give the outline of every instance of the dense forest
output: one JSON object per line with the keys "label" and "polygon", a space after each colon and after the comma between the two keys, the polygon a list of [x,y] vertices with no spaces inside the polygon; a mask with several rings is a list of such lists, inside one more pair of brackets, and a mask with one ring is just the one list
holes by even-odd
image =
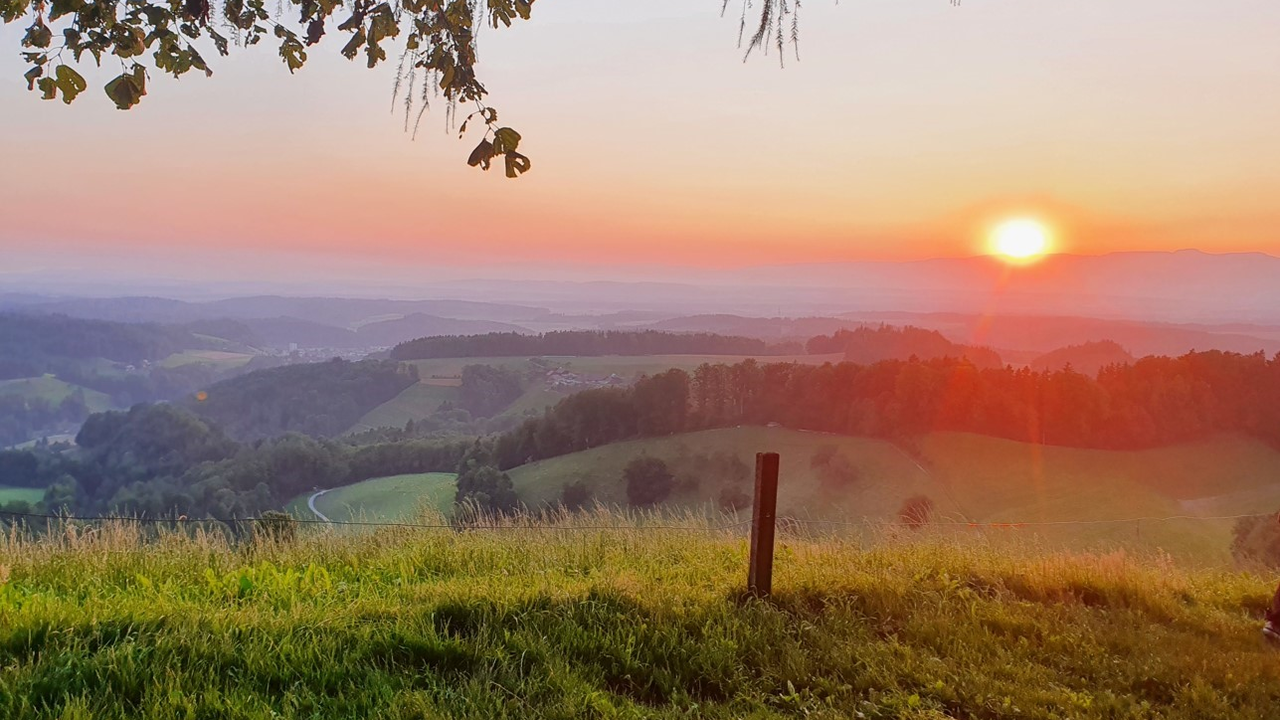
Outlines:
{"label": "dense forest", "polygon": [[839,330],[830,336],[816,336],[805,343],[808,354],[843,354],[846,361],[862,364],[867,364],[894,359],[906,360],[912,357],[924,359],[949,357],[966,359],[978,368],[999,368],[1004,364],[999,354],[988,348],[963,345],[951,342],[939,332],[910,326],[901,327],[882,325],[875,327],[863,327]]}
{"label": "dense forest", "polygon": [[62,315],[28,315],[0,313],[0,380],[38,376],[48,373],[58,373],[68,368],[67,360],[89,360],[101,358],[120,363],[140,364],[145,361],[156,361],[187,348],[201,347],[202,343],[190,333],[180,329],[156,325],[128,324],[70,318]]}
{"label": "dense forest", "polygon": [[419,380],[416,368],[398,362],[369,360],[351,362],[335,358],[327,362],[284,366],[258,371],[213,384],[202,393],[185,401],[186,406],[201,416],[213,421],[229,436],[238,440],[261,439],[294,431],[316,437],[330,437],[344,433],[369,411],[394,397]]}
{"label": "dense forest", "polygon": [[752,355],[765,356],[795,354],[802,351],[796,343],[772,344],[753,338],[723,336],[705,333],[679,334],[649,330],[645,331],[559,331],[536,335],[527,335],[511,332],[464,336],[426,337],[400,344],[391,350],[391,358],[397,360],[416,360],[440,358],[550,356],[598,356],[613,355],[634,356],[657,355]]}

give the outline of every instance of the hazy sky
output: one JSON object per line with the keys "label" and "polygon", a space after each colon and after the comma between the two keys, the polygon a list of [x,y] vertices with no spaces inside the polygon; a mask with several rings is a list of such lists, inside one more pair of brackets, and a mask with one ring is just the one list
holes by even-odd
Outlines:
{"label": "hazy sky", "polygon": [[390,264],[400,270],[495,264],[519,267],[614,264],[722,266],[874,258],[918,258],[974,254],[986,223],[1005,215],[1035,212],[1059,227],[1062,250],[1081,253],[1190,247],[1280,253],[1280,4],[1272,0],[974,0],[954,8],[945,0],[815,0],[803,6],[801,60],[780,70],[773,55],[742,64],[735,17],[719,18],[719,0],[539,0],[532,21],[481,35],[482,72],[504,121],[523,133],[534,170],[518,182],[466,167],[465,158],[478,136],[461,141],[443,131],[444,113],[430,112],[414,142],[391,109],[392,67],[371,71],[339,57],[337,36],[312,51],[309,65],[292,78],[269,46],[211,59],[215,76],[153,77],[145,102],[130,112],[117,112],[100,90],[108,74],[89,75],[90,89],[70,108],[26,92],[18,50],[21,25],[0,26],[0,256],[9,272],[64,263],[190,262],[194,272],[240,273]]}

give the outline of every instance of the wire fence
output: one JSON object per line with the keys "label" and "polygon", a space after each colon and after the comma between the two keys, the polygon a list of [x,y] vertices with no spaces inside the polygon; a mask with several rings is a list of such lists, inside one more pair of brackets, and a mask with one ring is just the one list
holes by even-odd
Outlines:
{"label": "wire fence", "polygon": [[[456,530],[460,529],[477,530],[599,531],[604,530],[702,532],[721,532],[751,525],[752,519],[726,523],[710,523],[703,525],[681,525],[646,523],[639,519],[632,523],[594,524],[507,521],[495,515],[496,522],[480,523],[423,523],[419,522],[291,518],[292,522],[304,525],[348,527]],[[1093,526],[1192,521],[1237,521],[1242,519],[1276,517],[1274,512],[1234,515],[1201,516],[1189,515],[1155,516],[1103,519],[996,522],[978,522],[966,520],[930,520],[920,524],[929,527],[984,529],[1021,529],[1043,527]],[[210,518],[192,519],[183,517],[166,518],[119,515],[79,515],[0,511],[0,517],[50,521],[95,523],[112,522],[175,526],[222,523],[231,525],[279,522],[279,517],[256,517],[225,519]],[[872,519],[823,519],[779,515],[775,522],[782,528],[797,526],[859,527],[866,528],[903,527],[910,524],[900,520]]]}

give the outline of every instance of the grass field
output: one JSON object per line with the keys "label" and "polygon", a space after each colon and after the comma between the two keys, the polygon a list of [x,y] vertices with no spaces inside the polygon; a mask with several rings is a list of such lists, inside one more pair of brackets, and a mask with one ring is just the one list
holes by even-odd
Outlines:
{"label": "grass field", "polygon": [[355,433],[377,428],[387,427],[402,428],[411,420],[417,421],[434,414],[444,401],[456,401],[458,397],[458,388],[420,382],[405,389],[395,397],[370,411],[359,420],[348,432]]}
{"label": "grass field", "polygon": [[[425,473],[378,478],[331,490],[318,497],[315,503],[318,510],[331,520],[339,521],[352,520],[400,521],[410,520],[427,510],[431,512],[446,512],[452,507],[455,493],[455,475],[450,473]],[[294,517],[310,519],[314,517],[307,504],[310,492],[290,502],[287,509]]]}
{"label": "grass field", "polygon": [[24,501],[33,504],[42,500],[46,491],[42,488],[25,488],[9,487],[0,485],[0,505],[16,501]]}
{"label": "grass field", "polygon": [[71,533],[38,543],[0,541],[0,717],[13,720],[394,718],[837,718],[894,719],[1253,720],[1273,716],[1280,691],[1280,651],[1264,644],[1258,630],[1272,579],[1246,573],[1183,569],[1135,555],[1046,555],[1031,550],[996,552],[985,544],[916,536],[867,546],[848,540],[783,538],[777,557],[773,599],[744,599],[745,540],[740,532],[639,530],[617,516],[593,515],[576,520],[581,525],[617,525],[618,529],[426,531],[390,530],[371,534],[305,533],[294,544],[229,547],[212,537],[167,536],[144,546],[132,526]]}
{"label": "grass field", "polygon": [[69,384],[51,375],[46,375],[41,377],[6,380],[0,381],[0,394],[14,395],[43,400],[55,405],[61,402],[77,391],[83,392],[85,402],[91,412],[103,412],[112,408],[113,404],[109,396],[101,392]]}
{"label": "grass field", "polygon": [[[676,493],[671,501],[690,508],[715,501],[726,478],[697,476],[696,456],[719,452],[730,453],[752,467],[756,451],[773,451],[782,454],[779,513],[804,518],[893,522],[905,498],[924,493],[936,504],[940,519],[956,523],[956,532],[975,532],[966,523],[1051,523],[1082,520],[1109,522],[977,530],[984,533],[1033,535],[1040,540],[1075,548],[1099,546],[1162,549],[1181,559],[1212,563],[1227,563],[1232,520],[1175,520],[1156,522],[1120,522],[1132,518],[1182,516],[1206,517],[1280,511],[1280,452],[1249,440],[1226,438],[1188,446],[1137,452],[1114,452],[1045,447],[971,435],[944,433],[926,436],[920,443],[920,463],[889,442],[770,428],[747,427],[620,443],[520,467],[510,473],[522,500],[531,505],[556,502],[564,485],[580,481],[589,487],[598,502],[620,505],[626,501],[621,471],[631,459],[644,455],[662,458],[690,487]],[[833,449],[855,471],[834,482],[811,464],[816,453],[824,447]],[[742,480],[739,487],[749,494],[750,481]]]}
{"label": "grass field", "polygon": [[160,362],[161,367],[172,368],[195,364],[206,364],[215,366],[220,369],[228,370],[240,367],[249,363],[255,356],[249,353],[214,350],[187,350],[182,352],[171,355]]}

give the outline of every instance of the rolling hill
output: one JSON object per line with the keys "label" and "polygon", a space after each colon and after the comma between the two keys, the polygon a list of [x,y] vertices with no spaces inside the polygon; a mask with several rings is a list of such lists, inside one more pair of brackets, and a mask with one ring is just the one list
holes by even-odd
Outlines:
{"label": "rolling hill", "polygon": [[[1075,548],[1107,543],[1131,547],[1160,548],[1178,556],[1210,563],[1227,560],[1232,520],[1188,520],[1136,523],[1131,518],[1181,516],[1212,517],[1280,510],[1280,452],[1254,441],[1225,437],[1199,444],[1136,452],[1095,451],[1033,445],[966,434],[941,433],[924,436],[911,453],[886,441],[770,428],[744,427],[619,443],[519,467],[510,472],[521,499],[531,505],[556,503],[565,484],[583,482],[597,502],[624,504],[622,470],[631,459],[645,455],[664,459],[684,486],[670,500],[685,507],[716,502],[727,482],[749,494],[750,478],[694,474],[707,456],[724,452],[752,465],[757,451],[773,451],[782,454],[782,477],[779,496],[779,514],[812,518],[893,523],[904,500],[920,493],[934,500],[938,513],[958,531],[969,531],[968,522],[984,524],[1091,522],[1083,525],[1030,525],[997,531],[1023,534]],[[834,449],[844,469],[839,478],[814,465],[815,455],[825,448]]]}
{"label": "rolling hill", "polygon": [[[412,521],[425,511],[432,513],[445,513],[451,508],[454,499],[456,475],[449,473],[425,473],[377,478],[327,491],[315,497],[316,509],[333,521],[372,520],[387,522]],[[294,517],[306,519],[315,518],[308,505],[308,500],[313,494],[307,493],[290,502],[286,508]]]}

